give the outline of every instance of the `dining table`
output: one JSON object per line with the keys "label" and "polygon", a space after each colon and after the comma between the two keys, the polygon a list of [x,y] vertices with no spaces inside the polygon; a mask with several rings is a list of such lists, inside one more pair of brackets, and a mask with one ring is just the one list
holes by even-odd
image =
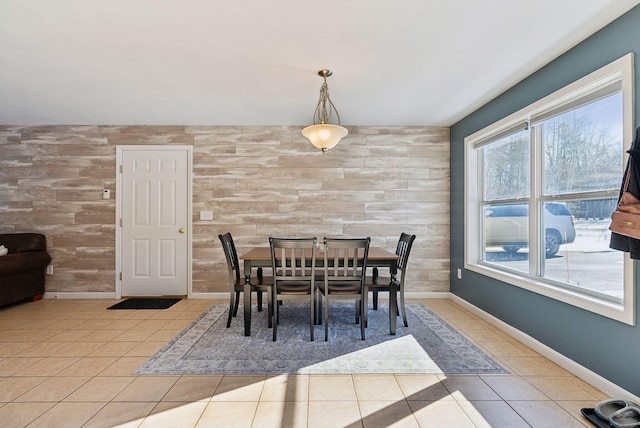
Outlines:
{"label": "dining table", "polygon": [[[270,247],[254,247],[240,257],[244,264],[244,286],[243,293],[244,297],[243,304],[244,326],[245,336],[250,336],[251,332],[251,289],[252,269],[257,268],[271,268],[272,266]],[[370,247],[368,252],[367,267],[388,268],[392,278],[396,275],[399,256],[381,247]],[[390,334],[395,335],[396,329],[397,305],[397,292],[394,288],[395,280],[390,284],[389,310]],[[316,267],[323,267],[324,261],[324,256],[316,253]]]}

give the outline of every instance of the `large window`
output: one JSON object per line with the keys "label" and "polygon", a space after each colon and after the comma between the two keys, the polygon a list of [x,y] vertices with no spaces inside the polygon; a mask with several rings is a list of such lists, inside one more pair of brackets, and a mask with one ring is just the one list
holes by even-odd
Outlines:
{"label": "large window", "polygon": [[633,58],[630,54],[465,139],[466,164],[465,201],[465,267],[492,277],[601,314],[631,324],[635,323],[632,263],[624,253],[609,249],[609,233],[610,216],[616,205],[623,172],[625,156],[633,134],[632,86]]}

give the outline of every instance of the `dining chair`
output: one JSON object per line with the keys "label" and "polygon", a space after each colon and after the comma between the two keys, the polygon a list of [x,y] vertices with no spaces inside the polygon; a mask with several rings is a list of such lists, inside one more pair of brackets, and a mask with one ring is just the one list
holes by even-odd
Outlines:
{"label": "dining chair", "polygon": [[370,237],[360,239],[348,239],[344,238],[338,239],[324,238],[324,247],[323,279],[319,283],[319,291],[324,300],[324,312],[325,341],[328,341],[329,314],[329,306],[333,300],[356,300],[356,323],[360,323],[361,335],[362,340],[365,340],[365,328],[367,320],[367,290],[365,282],[366,270],[370,241]]}
{"label": "dining chair", "polygon": [[317,238],[307,238],[285,239],[269,237],[271,253],[272,267],[274,278],[272,293],[273,309],[272,315],[273,341],[277,340],[277,327],[279,322],[280,302],[287,301],[300,301],[309,303],[310,341],[314,340],[315,291],[316,287],[315,277],[316,261],[316,248]]}
{"label": "dining chair", "polygon": [[[396,248],[395,254],[399,257],[397,264],[397,269],[398,273],[387,276],[379,276],[378,268],[374,267],[372,271],[372,275],[366,277],[366,284],[368,288],[372,293],[373,310],[377,310],[378,306],[378,292],[390,292],[389,300],[390,304],[389,311],[395,310],[395,315],[398,316],[397,294],[400,294],[400,305],[404,326],[408,327],[405,305],[405,277],[407,264],[412,245],[417,235],[410,235],[402,232]],[[391,307],[393,302],[395,302],[395,308]]]}
{"label": "dining chair", "polygon": [[[232,318],[236,317],[240,300],[240,293],[242,293],[244,288],[244,279],[242,275],[234,242],[231,233],[219,234],[218,236],[223,248],[227,262],[229,281],[230,302],[229,313],[226,328],[230,327]],[[271,298],[271,290],[273,282],[273,277],[263,275],[260,269],[256,278],[251,277],[251,292],[256,292],[258,303],[258,311],[262,311],[262,293],[267,291],[269,317],[268,315],[268,326],[271,327],[271,318],[273,306]]]}

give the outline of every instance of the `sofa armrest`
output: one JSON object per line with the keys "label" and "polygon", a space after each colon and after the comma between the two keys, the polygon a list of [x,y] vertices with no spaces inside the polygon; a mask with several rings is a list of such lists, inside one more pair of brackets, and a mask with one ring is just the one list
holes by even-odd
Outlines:
{"label": "sofa armrest", "polygon": [[44,235],[36,233],[11,233],[9,234],[0,234],[0,245],[4,245],[8,250],[9,254],[13,254],[27,252],[31,252],[46,251],[46,239]]}
{"label": "sofa armrest", "polygon": [[41,269],[44,269],[50,263],[51,259],[50,255],[44,251],[34,252],[10,254],[4,256],[0,256],[0,276],[5,276],[13,274]]}

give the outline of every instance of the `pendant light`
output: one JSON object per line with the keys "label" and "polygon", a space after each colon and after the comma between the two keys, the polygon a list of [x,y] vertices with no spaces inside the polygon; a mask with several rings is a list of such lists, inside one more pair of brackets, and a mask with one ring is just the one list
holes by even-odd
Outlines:
{"label": "pendant light", "polygon": [[[348,130],[340,125],[340,117],[338,112],[330,98],[327,82],[327,77],[332,75],[332,70],[323,69],[318,72],[319,76],[323,77],[324,82],[320,89],[320,97],[314,115],[313,125],[306,127],[302,130],[302,135],[309,139],[312,144],[323,152],[327,151],[334,147],[348,134]],[[328,123],[334,112],[336,116],[338,124],[336,125]]]}

